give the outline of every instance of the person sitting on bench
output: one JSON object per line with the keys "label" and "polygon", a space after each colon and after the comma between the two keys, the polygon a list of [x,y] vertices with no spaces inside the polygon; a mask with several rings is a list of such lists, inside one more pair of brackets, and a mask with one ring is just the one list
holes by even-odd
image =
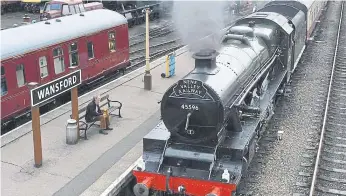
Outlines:
{"label": "person sitting on bench", "polygon": [[[98,121],[102,122],[102,121],[106,123],[106,129],[103,130],[113,130],[113,128],[110,128],[109,125],[110,125],[109,118],[104,119],[105,117],[99,106],[100,98],[100,96],[94,96],[92,102],[90,102],[87,106],[87,108],[85,118],[86,122],[90,123],[91,122]],[[106,135],[108,134],[101,129],[99,132]]]}

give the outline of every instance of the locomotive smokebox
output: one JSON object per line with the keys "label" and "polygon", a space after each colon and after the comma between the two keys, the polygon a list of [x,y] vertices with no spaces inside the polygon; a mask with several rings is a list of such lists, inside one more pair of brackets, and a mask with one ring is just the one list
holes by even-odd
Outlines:
{"label": "locomotive smokebox", "polygon": [[195,60],[195,68],[190,77],[185,77],[174,84],[166,91],[162,99],[161,106],[161,111],[162,119],[166,127],[171,133],[170,139],[181,143],[196,144],[201,143],[213,146],[218,142],[218,134],[224,121],[224,109],[220,101],[220,98],[210,86],[201,81],[205,78],[216,73],[219,69],[216,63],[216,58],[219,54],[216,50],[210,49],[204,49],[192,55]]}
{"label": "locomotive smokebox", "polygon": [[195,68],[213,69],[216,68],[216,56],[219,54],[213,49],[203,49],[198,52],[194,53],[192,57],[195,59]]}

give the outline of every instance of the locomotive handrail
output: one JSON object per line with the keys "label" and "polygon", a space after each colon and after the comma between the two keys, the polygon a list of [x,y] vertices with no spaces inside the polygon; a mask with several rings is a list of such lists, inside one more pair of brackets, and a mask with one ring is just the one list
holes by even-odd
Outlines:
{"label": "locomotive handrail", "polygon": [[[254,81],[249,85],[245,88],[248,90],[242,92],[243,94],[241,98],[236,99],[230,107],[230,108],[234,106],[232,105],[241,105],[241,104],[250,90],[256,83],[259,78],[262,77],[265,72],[269,69],[276,59],[278,55],[276,54],[278,50],[277,48],[274,54],[271,58],[272,59],[268,60],[269,62],[266,68],[262,70],[262,72],[258,75],[256,76]],[[237,104],[234,103],[238,102],[237,103]]]}

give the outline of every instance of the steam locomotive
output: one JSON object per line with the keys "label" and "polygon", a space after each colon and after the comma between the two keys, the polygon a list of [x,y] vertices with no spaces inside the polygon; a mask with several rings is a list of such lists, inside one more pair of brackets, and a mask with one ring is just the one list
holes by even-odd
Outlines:
{"label": "steam locomotive", "polygon": [[164,94],[161,103],[161,111],[162,121],[148,135],[143,138],[143,161],[132,171],[138,183],[133,187],[134,195],[139,196],[149,195],[151,193],[161,194],[165,193],[174,194],[218,196],[234,195],[241,178],[246,171],[255,154],[258,139],[265,129],[265,125],[274,113],[277,98],[284,93],[286,84],[291,80],[291,75],[295,69],[310,37],[315,24],[327,2],[319,1],[274,1],[267,4],[261,10],[239,20],[232,26],[228,28],[222,39],[222,47],[218,50],[204,49],[194,54],[195,68],[181,80],[171,86]]}

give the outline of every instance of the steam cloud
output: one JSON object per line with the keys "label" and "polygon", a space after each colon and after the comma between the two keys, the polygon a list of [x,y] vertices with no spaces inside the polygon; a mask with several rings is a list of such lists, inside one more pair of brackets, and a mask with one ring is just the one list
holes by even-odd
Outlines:
{"label": "steam cloud", "polygon": [[[225,27],[225,18],[224,20],[225,12],[225,8],[227,1],[174,1],[172,13],[172,17],[176,30],[178,33],[184,44],[190,45],[190,50],[193,52],[199,51],[201,49],[210,48],[217,49],[221,46],[220,41],[222,34],[220,30]],[[203,37],[213,33],[216,34],[206,39],[200,40]]]}

